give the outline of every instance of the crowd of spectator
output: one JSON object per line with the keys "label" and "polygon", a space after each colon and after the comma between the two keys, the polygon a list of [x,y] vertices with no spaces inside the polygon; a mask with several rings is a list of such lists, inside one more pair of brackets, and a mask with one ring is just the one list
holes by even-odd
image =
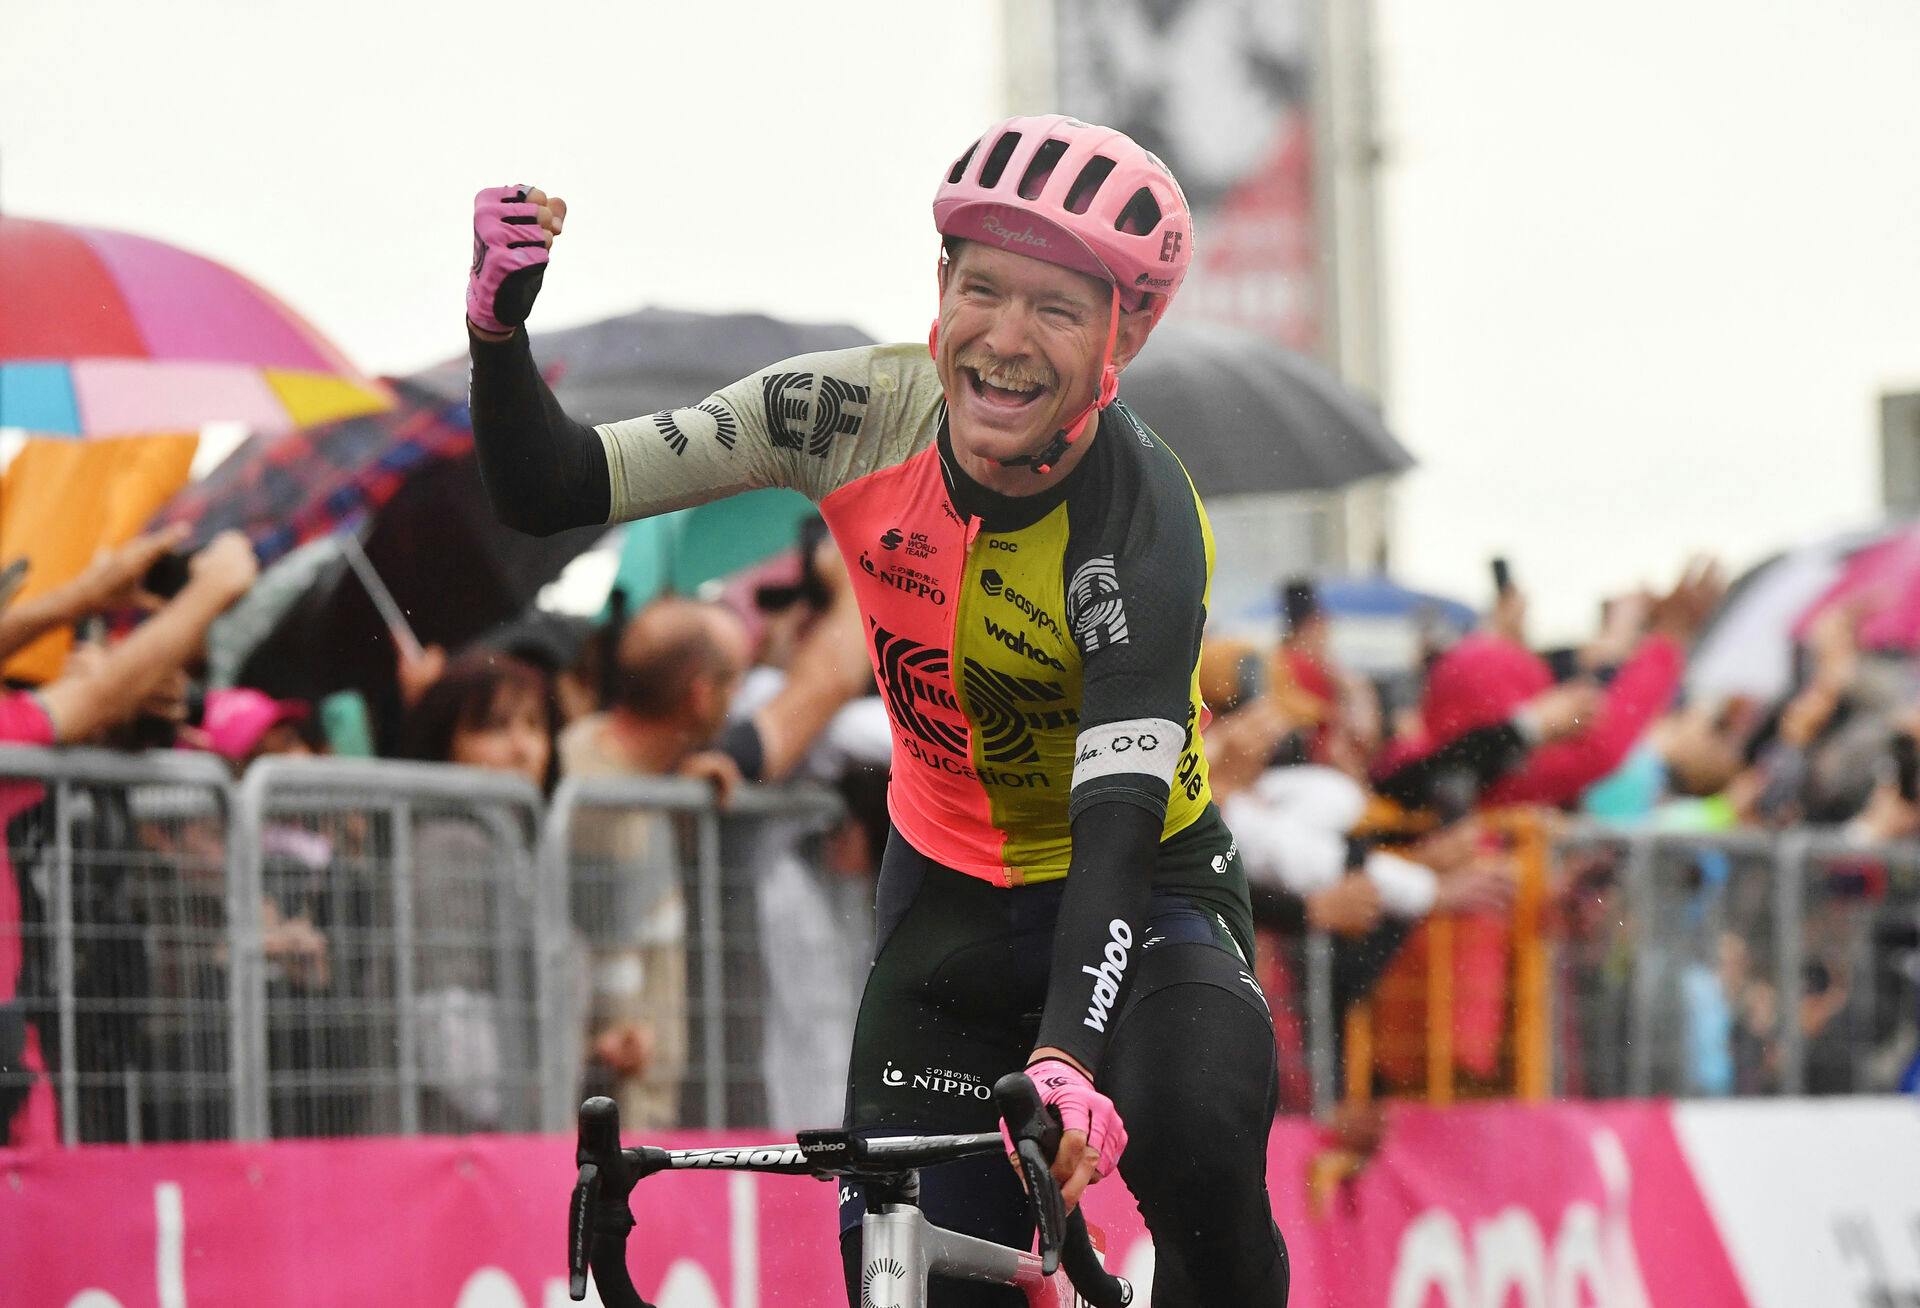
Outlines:
{"label": "crowd of spectator", "polygon": [[[1283,1013],[1299,1011],[1301,940],[1314,931],[1332,938],[1334,1011],[1370,997],[1382,1032],[1420,1032],[1430,916],[1450,917],[1457,974],[1452,1056],[1466,1082],[1497,1089],[1506,1071],[1515,843],[1500,816],[1520,806],[1545,819],[1700,832],[1824,823],[1865,844],[1920,836],[1911,762],[1920,714],[1911,664],[1862,651],[1857,606],[1830,609],[1810,629],[1794,688],[1780,703],[1704,702],[1681,693],[1688,650],[1725,592],[1717,567],[1694,564],[1665,593],[1620,596],[1585,645],[1538,653],[1527,640],[1525,594],[1503,585],[1482,627],[1385,680],[1347,671],[1311,582],[1288,582],[1272,639],[1210,639],[1201,666],[1209,768],[1273,956],[1263,974]],[[803,821],[765,821],[728,851],[750,873],[759,988],[759,1113],[782,1128],[833,1120],[864,965],[869,889],[886,837],[887,717],[874,689],[844,568],[816,520],[804,528],[792,581],[760,588],[749,608],[662,596],[622,622],[529,619],[452,653],[396,639],[398,715],[365,733],[391,757],[509,773],[548,797],[563,777],[692,777],[724,806],[740,785],[801,779],[838,789],[846,816],[823,837]],[[131,541],[61,588],[0,610],[0,657],[61,626],[83,633],[61,678],[0,693],[0,744],[199,749],[241,773],[260,758],[341,750],[313,705],[245,688],[196,689],[207,628],[250,587],[256,566],[244,537],[220,536],[187,561],[184,586],[163,599],[145,585],[181,538],[168,532]],[[660,812],[585,807],[571,830],[572,974],[567,985],[580,1089],[612,1094],[636,1129],[672,1128],[691,1119],[689,859],[685,834]],[[497,961],[482,950],[432,947],[432,940],[489,940],[514,910],[475,873],[499,857],[498,833],[470,812],[425,813],[409,838],[412,912],[423,942],[410,979],[415,1068],[428,1130],[497,1129],[509,1123]],[[82,1026],[68,1051],[49,1027],[48,897],[41,785],[0,779],[0,1120],[14,1142],[54,1138],[48,1066],[166,1061],[161,1045],[209,1038],[102,1019]],[[363,890],[343,895],[341,868],[372,844],[366,829],[266,828],[259,938],[271,999],[345,1005],[365,996],[351,927],[378,919]],[[1727,928],[1706,988],[1735,1055],[1703,1057],[1687,1088],[1707,1092],[1766,1088],[1764,1041],[1777,1001],[1744,935]],[[148,830],[128,811],[114,840],[172,868],[174,918],[217,922],[226,910],[217,824],[177,821]],[[380,1058],[370,1031],[303,1020],[268,1029],[277,1069],[326,1077]],[[218,1134],[221,1121],[129,1103],[133,1091],[88,1082],[85,1138]],[[135,945],[114,954],[82,945],[74,984],[94,999],[156,992],[163,964]],[[347,1094],[308,1095],[274,1105],[275,1134],[343,1133],[382,1126]],[[1564,930],[1577,933],[1608,905],[1604,868],[1568,858],[1547,890]],[[126,873],[93,877],[80,911],[116,917],[156,941],[170,925]],[[1810,1039],[1837,1033],[1847,982],[1836,964],[1811,973],[1803,1017]],[[1413,1045],[1379,1039],[1369,1075],[1386,1088],[1416,1085],[1424,1069]]]}

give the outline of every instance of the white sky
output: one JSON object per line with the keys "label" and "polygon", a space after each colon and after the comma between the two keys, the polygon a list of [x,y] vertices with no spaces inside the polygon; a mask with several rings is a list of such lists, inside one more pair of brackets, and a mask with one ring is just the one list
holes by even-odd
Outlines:
{"label": "white sky", "polygon": [[919,338],[933,315],[935,243],[928,204],[937,174],[1000,108],[999,5],[993,0],[923,5],[890,0],[834,0],[833,4],[584,2],[349,0],[323,6],[288,0],[0,0],[0,208],[21,216],[133,229],[217,258],[269,286],[370,371],[405,372],[465,350],[462,320],[473,191],[524,179],[567,198],[571,213],[532,324],[560,327],[651,304],[850,322],[878,336]]}
{"label": "white sky", "polygon": [[1673,574],[1689,549],[1712,549],[1741,564],[1810,534],[1877,518],[1879,399],[1882,389],[1920,389],[1920,7],[1909,0],[1784,5],[1737,0],[1618,0],[1610,5],[1514,4],[1507,0],[1379,0],[1391,418],[1423,463],[1400,488],[1396,570],[1476,600],[1486,596],[1488,557],[1507,553],[1548,634],[1586,623],[1600,593]]}
{"label": "white sky", "polygon": [[[1907,0],[1775,7],[1738,0],[1624,0],[1611,6],[1515,5],[1506,0],[1378,0],[1390,419],[1424,463],[1401,488],[1394,556],[1401,575],[1479,601],[1490,554],[1505,552],[1535,591],[1540,636],[1569,631],[1606,591],[1671,573],[1689,549],[1714,548],[1741,563],[1808,533],[1874,516],[1879,392],[1920,385],[1920,126],[1911,84],[1920,60],[1920,7]],[[918,339],[932,313],[931,181],[970,135],[1005,107],[997,0],[834,0],[815,4],[469,3],[149,0],[0,0],[0,207],[18,214],[133,229],[221,258],[283,295],[369,371],[404,372],[459,352],[471,192],[488,183],[527,179],[567,196],[574,209],[534,319],[536,331],[652,304],[846,321],[884,338]]]}

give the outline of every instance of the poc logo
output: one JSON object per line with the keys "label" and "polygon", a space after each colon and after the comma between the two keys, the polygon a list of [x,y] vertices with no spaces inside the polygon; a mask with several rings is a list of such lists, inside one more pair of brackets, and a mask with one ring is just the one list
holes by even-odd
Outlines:
{"label": "poc logo", "polygon": [[987,547],[991,550],[997,550],[1012,553],[1017,553],[1019,548],[1016,542],[995,538],[988,538]]}
{"label": "poc logo", "polygon": [[1110,921],[1110,939],[1104,950],[1103,960],[1098,967],[1084,966],[1079,970],[1094,978],[1093,993],[1083,1024],[1097,1032],[1104,1032],[1130,959],[1129,951],[1133,942],[1133,933],[1127,923],[1119,918]]}

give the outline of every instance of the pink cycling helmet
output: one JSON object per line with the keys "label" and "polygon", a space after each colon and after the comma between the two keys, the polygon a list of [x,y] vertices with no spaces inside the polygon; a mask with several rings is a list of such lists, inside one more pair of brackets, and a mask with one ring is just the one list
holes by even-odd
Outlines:
{"label": "pink cycling helmet", "polygon": [[1185,198],[1172,174],[1157,157],[1120,132],[1060,115],[1011,117],[991,127],[955,161],[936,193],[933,206],[936,229],[945,237],[979,241],[1079,271],[1115,285],[1130,309],[1150,294],[1155,324],[1183,281],[1192,259],[1192,222]]}

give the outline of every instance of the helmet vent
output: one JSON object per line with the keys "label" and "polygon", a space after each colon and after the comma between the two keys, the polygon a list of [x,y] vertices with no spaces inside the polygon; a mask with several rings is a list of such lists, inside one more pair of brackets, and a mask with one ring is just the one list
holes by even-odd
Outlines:
{"label": "helmet vent", "polygon": [[948,185],[957,185],[962,180],[967,166],[978,149],[979,141],[976,141],[959,157],[950,170],[947,176]]}
{"label": "helmet vent", "polygon": [[1021,133],[1009,131],[1003,134],[995,144],[984,162],[978,184],[985,189],[991,189],[997,185],[1005,168],[1021,139]]}
{"label": "helmet vent", "polygon": [[1162,215],[1159,205],[1148,188],[1142,187],[1136,191],[1120,214],[1115,223],[1115,230],[1132,235],[1145,235],[1151,233],[1158,224]]}
{"label": "helmet vent", "polygon": [[1048,181],[1058,161],[1068,148],[1066,140],[1049,139],[1040,146],[1022,176],[1018,190],[1019,197],[1029,200],[1037,199]]}
{"label": "helmet vent", "polygon": [[1071,213],[1082,214],[1087,211],[1101,186],[1114,169],[1115,163],[1112,159],[1102,156],[1094,156],[1081,170],[1066,198],[1064,207]]}

